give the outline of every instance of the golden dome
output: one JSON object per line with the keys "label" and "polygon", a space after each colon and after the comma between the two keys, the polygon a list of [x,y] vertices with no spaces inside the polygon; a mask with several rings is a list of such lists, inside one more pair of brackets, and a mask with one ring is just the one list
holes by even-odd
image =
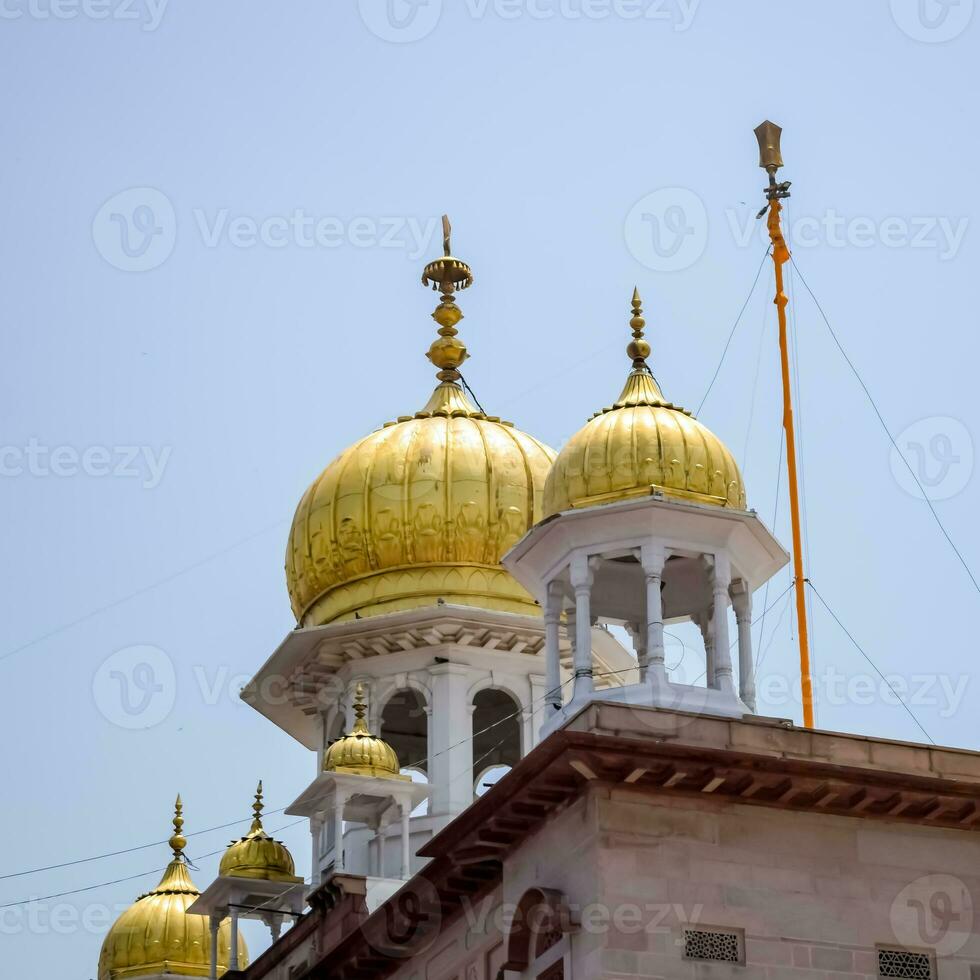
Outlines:
{"label": "golden dome", "polygon": [[[138,898],[113,924],[102,945],[98,971],[98,980],[117,980],[163,974],[206,978],[209,974],[210,950],[210,929],[208,916],[186,914],[186,910],[200,894],[190,877],[183,851],[187,841],[180,831],[183,824],[181,799],[178,795],[174,823],[174,834],[169,841],[175,855],[156,888]],[[218,975],[222,976],[228,969],[230,954],[230,924],[227,920],[220,925],[218,940]],[[249,961],[244,942],[239,936],[239,966],[244,970]]]}
{"label": "golden dome", "polygon": [[249,834],[239,839],[231,842],[221,860],[218,875],[275,881],[300,882],[303,878],[296,876],[294,861],[289,851],[283,843],[275,840],[265,832],[261,821],[262,803],[262,781],[257,786],[253,807],[254,815]]}
{"label": "golden dome", "polygon": [[597,413],[562,447],[548,476],[544,491],[544,516],[570,509],[605,504],[658,492],[669,498],[707,505],[746,509],[745,487],[736,462],[722,441],[684,409],[666,401],[645,360],[651,350],[642,336],[644,321],[638,293],[634,290],[632,326],[634,337],[627,350],[634,364],[620,397],[612,406]]}
{"label": "golden dome", "polygon": [[357,684],[354,702],[355,722],[350,732],[336,740],[329,746],[324,756],[323,771],[409,780],[409,776],[401,775],[399,761],[393,747],[370,732],[364,719],[365,709],[362,686]]}
{"label": "golden dome", "polygon": [[462,316],[453,299],[453,289],[467,287],[472,279],[468,266],[448,254],[448,232],[446,256],[426,266],[424,281],[439,285],[443,299],[433,315],[440,331],[427,356],[439,369],[440,383],[422,410],[385,425],[341,453],[310,486],[298,505],[289,536],[286,557],[286,577],[294,615],[303,627],[446,602],[527,614],[540,613],[533,599],[499,564],[501,556],[542,516],[541,497],[554,452],[511,424],[478,409],[464,393],[458,368],[468,355],[454,328]]}

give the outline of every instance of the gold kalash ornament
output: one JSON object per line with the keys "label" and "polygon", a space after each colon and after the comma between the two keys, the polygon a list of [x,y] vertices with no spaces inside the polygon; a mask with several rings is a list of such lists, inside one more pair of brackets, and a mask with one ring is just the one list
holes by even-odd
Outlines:
{"label": "gold kalash ornament", "polygon": [[359,682],[356,687],[353,707],[355,716],[354,724],[349,732],[332,743],[324,754],[323,771],[404,780],[412,778],[401,774],[399,761],[393,748],[379,737],[371,733],[365,720],[366,707],[363,696],[363,687]]}
{"label": "gold kalash ornament", "polygon": [[[473,282],[471,267],[451,254],[450,225],[444,217],[444,255],[425,266],[422,282],[442,293],[433,315],[439,331],[426,356],[437,368],[438,385],[422,410],[388,423],[341,453],[310,486],[297,508],[287,546],[286,575],[293,611],[303,627],[444,603],[540,616],[535,600],[499,565],[501,556],[542,516],[542,491],[555,452],[508,422],[487,414],[468,397],[459,369],[469,354],[456,329],[462,315],[454,296]],[[382,385],[375,366],[365,388],[373,404]]]}
{"label": "gold kalash ornament", "polygon": [[[210,968],[210,929],[208,916],[186,914],[186,910],[200,895],[188,872],[184,851],[187,841],[183,833],[182,801],[178,794],[175,805],[174,832],[169,841],[174,856],[157,887],[138,898],[113,924],[102,945],[98,973],[99,980],[120,980],[164,974],[189,977],[208,977]],[[227,919],[220,926],[218,938],[218,976],[227,972],[230,959],[230,924]],[[250,960],[243,941],[239,937],[239,967],[244,969]]]}
{"label": "gold kalash ornament", "polygon": [[546,481],[543,507],[546,515],[574,508],[588,507],[658,493],[670,499],[743,510],[746,506],[744,485],[736,461],[723,442],[686,410],[666,400],[646,361],[652,350],[643,335],[645,324],[639,292],[634,288],[630,326],[634,336],[626,349],[633,366],[616,403],[598,412],[563,446]]}

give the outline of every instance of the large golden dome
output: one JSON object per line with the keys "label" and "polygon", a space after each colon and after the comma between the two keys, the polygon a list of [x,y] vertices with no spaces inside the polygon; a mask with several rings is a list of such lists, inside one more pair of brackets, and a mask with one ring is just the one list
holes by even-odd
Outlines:
{"label": "large golden dome", "polygon": [[542,516],[541,497],[554,452],[510,423],[485,414],[464,393],[458,368],[468,355],[454,328],[462,315],[452,298],[454,289],[467,287],[472,279],[467,265],[447,254],[428,266],[423,280],[441,288],[442,301],[433,316],[441,328],[427,355],[439,369],[440,383],[423,409],[383,426],[341,453],[309,487],[297,507],[286,550],[286,576],[293,611],[300,625],[307,626],[447,602],[520,613],[538,613],[534,600],[499,564],[501,556]]}
{"label": "large golden dome", "polygon": [[262,781],[257,786],[253,808],[254,816],[249,833],[243,837],[230,843],[219,864],[219,875],[243,878],[300,883],[303,879],[295,875],[295,865],[291,854],[283,843],[274,839],[265,832],[261,818],[263,806],[262,799]]}
{"label": "large golden dome", "polygon": [[644,322],[638,293],[634,292],[632,325],[635,337],[627,349],[634,365],[618,401],[594,415],[560,451],[546,481],[543,506],[545,517],[569,509],[609,503],[659,492],[666,497],[707,505],[746,509],[745,488],[736,461],[721,440],[684,409],[666,401],[646,362],[651,348],[642,337]]}
{"label": "large golden dome", "polygon": [[[181,800],[178,796],[174,824],[175,832],[170,841],[174,857],[156,888],[138,898],[134,904],[121,914],[109,931],[102,945],[98,970],[98,980],[116,980],[165,974],[206,978],[209,974],[210,950],[210,932],[208,916],[186,914],[186,910],[200,895],[189,874],[183,852],[186,842],[181,830],[183,824]],[[218,976],[227,972],[230,956],[230,924],[227,920],[220,925],[218,940]],[[239,965],[243,970],[250,962],[243,940],[239,936]]]}

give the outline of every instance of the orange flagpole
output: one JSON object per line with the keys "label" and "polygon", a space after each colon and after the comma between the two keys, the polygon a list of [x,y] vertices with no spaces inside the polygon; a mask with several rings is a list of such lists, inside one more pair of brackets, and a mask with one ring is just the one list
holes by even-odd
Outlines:
{"label": "orange flagpole", "polygon": [[814,724],[813,697],[805,591],[806,578],[804,574],[794,419],[792,406],[786,311],[788,299],[784,291],[782,266],[791,258],[781,229],[780,216],[782,208],[779,199],[789,196],[789,182],[777,183],[774,176],[782,163],[779,146],[780,128],[769,122],[765,122],[756,129],[760,147],[760,164],[769,174],[767,227],[772,245],[772,256],[775,273],[775,293],[774,302],[777,307],[783,396],[783,426],[785,431],[793,545],[793,567],[798,629],[804,726],[812,728]]}

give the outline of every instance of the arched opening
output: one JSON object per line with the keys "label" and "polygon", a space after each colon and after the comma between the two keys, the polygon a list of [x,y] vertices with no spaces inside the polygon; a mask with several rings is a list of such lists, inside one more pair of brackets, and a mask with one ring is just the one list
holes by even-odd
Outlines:
{"label": "arched opening", "polygon": [[403,771],[417,771],[428,776],[428,724],[424,699],[418,691],[406,688],[396,691],[385,705],[382,712],[380,736],[394,749]]}
{"label": "arched opening", "polygon": [[475,788],[477,795],[482,795],[479,783],[484,782],[487,771],[513,767],[521,759],[521,717],[520,706],[511,695],[502,690],[490,688],[478,692],[473,699],[473,772],[482,775]]}
{"label": "arched opening", "polygon": [[[394,749],[399,760],[401,773],[410,777],[414,783],[428,784],[428,723],[424,697],[415,689],[405,688],[395,692],[387,702],[382,710],[380,735]],[[419,803],[410,814],[414,817],[426,815],[429,811],[429,801],[427,797]]]}
{"label": "arched opening", "polygon": [[475,787],[474,792],[477,797],[484,795],[492,786],[511,770],[511,766],[507,765],[495,765],[483,769],[477,777],[475,781]]}

